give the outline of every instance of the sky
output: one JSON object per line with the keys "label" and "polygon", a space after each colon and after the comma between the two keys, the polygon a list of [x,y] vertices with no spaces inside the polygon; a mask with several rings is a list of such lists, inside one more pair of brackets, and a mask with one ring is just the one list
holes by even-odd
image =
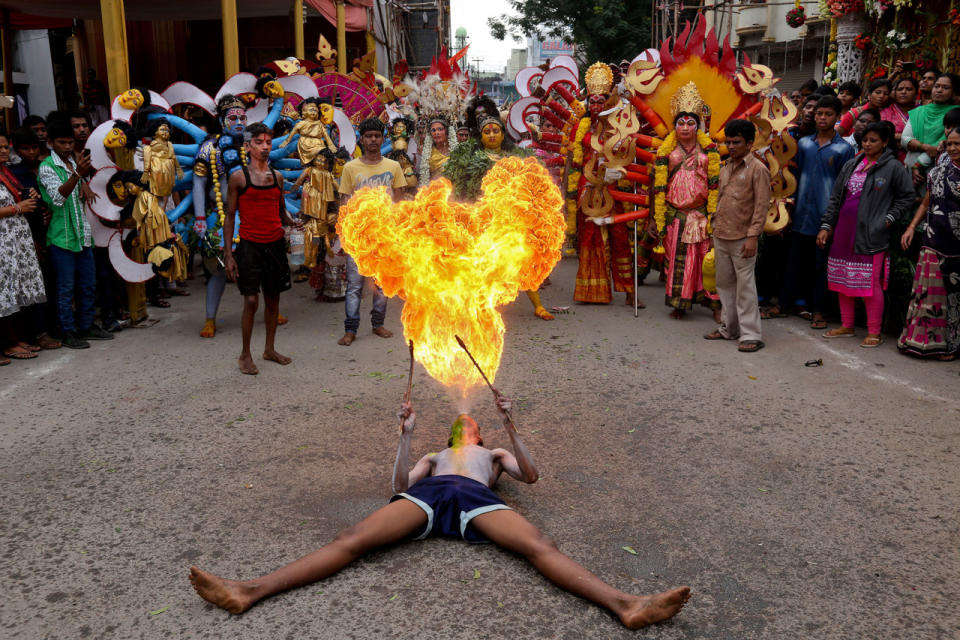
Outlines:
{"label": "sky", "polygon": [[[451,26],[454,33],[459,26],[466,28],[470,47],[467,55],[471,68],[476,64],[473,58],[483,58],[479,65],[481,70],[503,72],[510,55],[510,49],[525,47],[525,43],[511,40],[508,35],[507,40],[499,41],[493,38],[487,25],[487,19],[505,13],[510,13],[508,0],[451,0]],[[451,32],[451,43],[455,42]]]}

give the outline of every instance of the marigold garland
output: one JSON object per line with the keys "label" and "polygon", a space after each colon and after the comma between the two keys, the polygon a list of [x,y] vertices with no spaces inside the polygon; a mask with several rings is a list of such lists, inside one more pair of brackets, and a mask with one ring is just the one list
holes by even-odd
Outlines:
{"label": "marigold garland", "polygon": [[[654,198],[654,219],[657,226],[658,233],[662,234],[666,225],[666,197],[669,162],[669,156],[677,145],[676,131],[671,131],[658,149],[655,163]],[[720,157],[717,145],[705,132],[698,131],[697,137],[699,146],[707,154],[708,162],[707,168],[708,184],[707,216],[709,225],[717,207],[720,164]]]}

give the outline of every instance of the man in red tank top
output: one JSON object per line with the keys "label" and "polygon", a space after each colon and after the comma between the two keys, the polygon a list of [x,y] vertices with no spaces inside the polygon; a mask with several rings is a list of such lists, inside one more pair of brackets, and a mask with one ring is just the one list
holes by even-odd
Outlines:
{"label": "man in red tank top", "polygon": [[[302,228],[302,223],[293,221],[285,210],[282,187],[282,178],[267,165],[272,142],[272,130],[262,123],[254,123],[246,128],[248,165],[229,176],[224,235],[224,263],[228,278],[237,283],[244,300],[242,320],[242,350],[238,363],[243,374],[258,374],[250,352],[250,343],[255,314],[259,304],[259,292],[263,290],[266,336],[263,358],[284,365],[291,363],[291,358],[278,353],[273,346],[279,315],[279,294],[291,287],[283,225]],[[240,220],[239,242],[235,257],[230,239],[234,237],[234,211],[238,211]]]}

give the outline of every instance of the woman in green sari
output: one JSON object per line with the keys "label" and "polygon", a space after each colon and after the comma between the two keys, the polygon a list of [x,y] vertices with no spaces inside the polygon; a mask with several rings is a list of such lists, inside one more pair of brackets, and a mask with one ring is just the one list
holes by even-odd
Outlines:
{"label": "woman in green sari", "polygon": [[912,109],[908,114],[909,120],[901,134],[901,145],[908,152],[905,161],[906,167],[912,171],[914,182],[920,189],[924,185],[926,173],[938,154],[938,145],[944,138],[943,117],[945,113],[954,107],[953,99],[957,91],[957,78],[953,74],[941,73],[936,79],[931,93],[932,101],[928,104]]}

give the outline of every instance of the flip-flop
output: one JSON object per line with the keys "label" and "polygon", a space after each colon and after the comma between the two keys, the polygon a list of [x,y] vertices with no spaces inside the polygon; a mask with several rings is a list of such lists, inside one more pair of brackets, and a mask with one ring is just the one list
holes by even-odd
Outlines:
{"label": "flip-flop", "polygon": [[709,340],[729,340],[732,338],[728,338],[722,334],[719,330],[715,330],[709,333],[703,335],[704,339]]}
{"label": "flip-flop", "polygon": [[788,314],[782,312],[782,309],[779,307],[773,306],[761,312],[761,319],[768,319],[783,318],[788,317]]}
{"label": "flip-flop", "polygon": [[811,330],[822,330],[828,328],[828,322],[824,319],[822,320],[811,320],[810,325]]}
{"label": "flip-flop", "polygon": [[21,360],[32,359],[37,357],[37,353],[27,351],[27,352],[4,351],[2,355],[8,358]]}
{"label": "flip-flop", "polygon": [[18,345],[21,348],[31,352],[39,352],[43,348],[35,344],[31,344],[23,342],[19,342]]}
{"label": "flip-flop", "polygon": [[5,366],[10,364],[11,360],[5,357],[0,357],[0,366]]}
{"label": "flip-flop", "polygon": [[860,347],[865,348],[875,348],[879,346],[883,343],[882,337],[867,337],[861,342]]}
{"label": "flip-flop", "polygon": [[766,345],[762,341],[756,340],[746,340],[739,343],[738,351],[742,352],[749,353],[758,351]]}

